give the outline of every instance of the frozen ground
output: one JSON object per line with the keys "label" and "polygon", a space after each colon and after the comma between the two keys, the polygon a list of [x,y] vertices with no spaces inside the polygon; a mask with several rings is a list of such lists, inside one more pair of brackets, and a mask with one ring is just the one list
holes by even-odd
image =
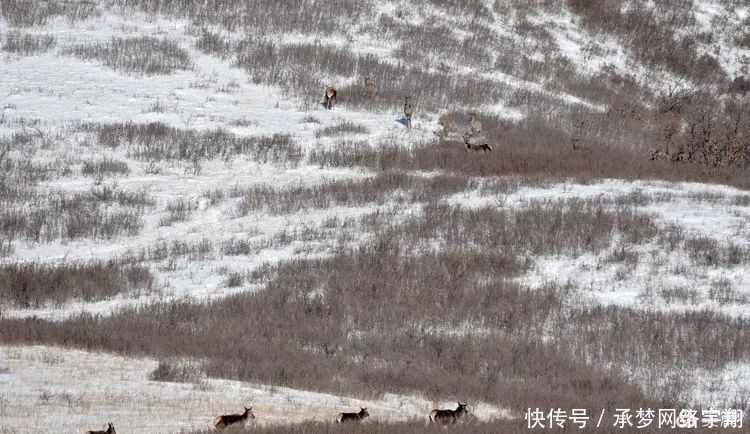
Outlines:
{"label": "frozen ground", "polygon": [[[157,366],[157,361],[50,347],[0,347],[0,434],[22,434],[37,432],[69,433],[101,428],[111,421],[119,433],[168,433],[211,428],[216,415],[241,412],[243,406],[252,406],[256,419],[248,424],[296,423],[308,420],[333,422],[338,412],[357,410],[366,406],[373,420],[391,420],[424,419],[427,424],[429,411],[435,407],[452,408],[456,403],[444,402],[431,402],[417,396],[387,395],[374,399],[362,399],[226,380],[202,379],[192,383],[150,382],[149,375]],[[481,403],[471,403],[470,409],[477,418],[483,420],[512,417],[508,411]]]}
{"label": "frozen ground", "polygon": [[[319,130],[348,121],[364,126],[368,133],[344,135],[349,139],[408,146],[431,139],[437,127],[437,113],[420,113],[409,131],[396,121],[401,115],[401,105],[382,111],[351,110],[341,103],[331,111],[289,95],[276,87],[251,83],[243,71],[196,49],[186,21],[132,14],[127,16],[106,13],[99,17],[72,23],[59,16],[43,26],[27,29],[31,34],[53,34],[59,43],[53,51],[29,57],[0,52],[0,136],[38,129],[63,138],[34,156],[79,165],[82,161],[109,155],[127,162],[131,174],[104,182],[131,191],[145,189],[157,203],[145,211],[143,230],[136,236],[107,241],[82,240],[45,243],[16,242],[8,261],[51,262],[115,258],[149,248],[158,242],[211,240],[215,244],[242,236],[262,243],[280,232],[318,228],[332,219],[353,220],[377,210],[376,206],[341,207],[279,215],[261,212],[236,217],[233,199],[211,206],[205,195],[210,190],[266,184],[281,187],[373,176],[362,170],[320,168],[301,162],[298,166],[266,164],[239,156],[227,161],[204,161],[200,175],[187,172],[184,163],[162,164],[159,174],[149,173],[144,164],[107,149],[89,147],[84,137],[67,132],[79,122],[162,122],[176,127],[197,130],[220,128],[242,136],[288,133],[304,151],[332,146],[335,138],[315,135]],[[253,404],[258,424],[332,419],[336,413],[366,405],[375,420],[388,410],[402,418],[426,418],[427,411],[437,405],[415,396],[390,396],[367,400],[206,378],[194,384],[160,383],[147,380],[157,361],[46,347],[0,347],[0,434],[38,431],[79,432],[113,421],[119,432],[168,432],[209,427],[214,416]],[[579,290],[574,302],[611,304],[661,310],[711,309],[736,317],[750,318],[750,269],[745,263],[734,267],[696,265],[683,249],[667,255],[657,245],[627,246],[638,257],[635,265],[612,264],[605,257],[620,246],[615,244],[605,254],[535,258],[537,264],[521,280],[535,287],[549,281],[570,282]],[[746,192],[727,187],[698,184],[612,180],[587,184],[559,183],[536,187],[522,186],[507,194],[483,195],[475,191],[457,194],[449,201],[464,206],[524,207],[535,201],[642,198],[637,210],[653,215],[662,229],[674,225],[690,235],[707,237],[722,245],[750,246],[750,207]],[[169,264],[152,264],[161,288],[154,294],[122,294],[114,299],[89,303],[77,301],[36,309],[0,308],[5,317],[39,317],[57,320],[82,312],[105,314],[142,303],[183,298],[205,300],[258,289],[253,286],[225,287],[222,272],[247,272],[266,262],[329,254],[338,241],[334,238],[262,248],[251,256],[229,257],[218,254],[198,262],[184,256]],[[172,37],[189,53],[193,68],[166,76],[136,76],[118,73],[98,63],[59,54],[69,44],[105,41],[114,36],[142,36]],[[572,61],[582,72],[593,75],[603,68],[632,73],[641,81],[655,80],[656,85],[671,80],[633,62],[615,40],[594,41],[567,12],[558,16],[533,16],[532,22],[549,27],[560,55]],[[738,362],[719,372],[686,372],[690,400],[707,405],[750,397],[750,365]],[[750,50],[736,46],[730,38],[750,12],[746,6],[726,20],[727,26],[713,24],[725,15],[719,2],[695,2],[699,12],[696,26],[723,42],[718,58],[724,68],[737,74],[750,56]],[[308,41],[370,53],[392,63],[394,44],[362,35],[309,35],[294,33],[273,36],[283,43]],[[506,73],[454,66],[457,75],[479,74],[498,83],[603,112],[608,107]],[[429,19],[458,28],[456,18],[432,8],[414,12],[404,1],[380,2],[379,13],[417,24]],[[77,175],[41,181],[41,191],[86,192],[95,180]],[[186,221],[160,226],[167,203],[184,198],[199,205]],[[479,108],[518,122],[526,114],[502,101]],[[513,21],[496,15],[496,22],[486,23],[498,37],[514,38]],[[475,403],[473,411],[481,419],[510,416],[505,410]],[[734,300],[717,301],[708,295],[719,285],[732,291]],[[405,217],[419,212],[419,206],[397,208],[387,205],[380,208]],[[43,421],[31,423],[28,414],[41,408]],[[666,300],[662,294],[678,291],[691,295]],[[658,392],[661,379],[642,380]],[[6,22],[0,18],[0,34],[9,30]],[[535,45],[528,56],[540,56]],[[165,420],[148,417],[154,415],[169,415]]]}
{"label": "frozen ground", "polygon": [[[534,269],[521,279],[532,286],[538,286],[547,282],[572,283],[587,302],[663,310],[694,310],[711,309],[736,317],[750,317],[750,269],[745,263],[729,267],[696,264],[686,251],[667,252],[659,245],[630,245],[624,241],[614,244],[603,253],[572,256],[536,257]],[[604,201],[604,206],[615,208],[618,201],[636,203],[636,210],[655,217],[662,232],[679,228],[686,236],[703,237],[716,241],[719,246],[733,245],[743,249],[750,248],[750,209],[745,191],[734,188],[693,183],[645,182],[628,182],[617,179],[583,185],[567,183],[555,184],[543,187],[521,187],[512,192],[496,195],[483,195],[477,191],[455,194],[448,202],[468,207],[495,206],[517,208],[541,201],[568,201],[583,200]],[[606,258],[619,248],[624,248],[636,254],[638,264],[617,264]],[[737,300],[720,302],[709,298],[709,292],[720,284],[736,292]],[[687,299],[665,300],[661,295],[671,290],[688,290],[692,295]]]}

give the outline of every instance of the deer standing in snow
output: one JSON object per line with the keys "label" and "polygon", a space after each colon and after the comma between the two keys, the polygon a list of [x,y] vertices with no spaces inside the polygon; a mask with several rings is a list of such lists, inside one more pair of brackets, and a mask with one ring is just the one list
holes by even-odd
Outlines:
{"label": "deer standing in snow", "polygon": [[467,408],[467,404],[463,404],[458,401],[458,406],[456,410],[450,410],[436,409],[432,410],[430,414],[430,418],[431,422],[435,423],[439,423],[443,425],[452,425],[459,421],[464,415],[468,414]]}
{"label": "deer standing in snow", "polygon": [[486,143],[477,142],[475,137],[466,135],[463,138],[464,143],[466,152],[473,151],[477,152],[475,151],[492,152],[492,146]]}
{"label": "deer standing in snow", "polygon": [[102,430],[87,431],[86,434],[116,434],[115,428],[114,427],[112,423],[108,423],[108,427],[106,431]]}
{"label": "deer standing in snow", "polygon": [[469,117],[469,124],[471,132],[472,135],[477,136],[482,134],[482,124],[481,122],[477,117],[476,113],[471,112],[473,113],[468,113]]}
{"label": "deer standing in snow", "polygon": [[337,92],[334,88],[329,86],[328,88],[327,86],[324,96],[324,104],[326,108],[330,110],[335,103],[336,101]]}
{"label": "deer standing in snow", "polygon": [[256,418],[252,412],[252,407],[248,408],[244,407],[245,410],[243,414],[222,415],[215,417],[215,429],[222,429],[230,426],[235,424],[239,424],[244,425],[247,418],[254,419]]}
{"label": "deer standing in snow", "polygon": [[366,408],[361,408],[360,412],[355,413],[353,412],[343,412],[338,414],[336,418],[336,422],[339,423],[353,422],[358,423],[370,416]]}
{"label": "deer standing in snow", "polygon": [[410,96],[405,96],[404,99],[404,115],[407,123],[407,127],[411,129],[411,121],[413,113],[413,109],[411,104],[410,101]]}
{"label": "deer standing in snow", "polygon": [[365,77],[365,88],[366,94],[368,98],[372,98],[376,95],[378,91],[378,87],[377,86],[374,82],[370,81],[370,77]]}

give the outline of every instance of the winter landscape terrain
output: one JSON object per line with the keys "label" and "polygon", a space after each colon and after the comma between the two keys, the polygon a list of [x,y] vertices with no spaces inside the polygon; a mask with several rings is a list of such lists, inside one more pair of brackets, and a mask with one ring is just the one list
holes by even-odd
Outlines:
{"label": "winter landscape terrain", "polygon": [[[214,430],[214,417],[252,406],[255,417],[243,429],[269,433],[357,432],[380,433],[446,432],[428,421],[431,410],[468,402],[469,414],[450,430],[471,433],[533,432],[524,416],[526,409],[585,409],[592,420],[583,430],[566,421],[566,432],[626,433],[614,423],[615,409],[741,409],[740,427],[691,428],[688,433],[750,432],[750,4],[745,0],[549,0],[534,2],[514,0],[0,0],[0,434],[86,432],[114,425],[119,433],[200,433]],[[361,425],[336,426],[336,415],[366,407],[371,415]],[[322,103],[327,86],[337,89],[336,102],[329,111]],[[638,433],[666,433],[654,423]],[[486,142],[490,152],[467,149]]]}

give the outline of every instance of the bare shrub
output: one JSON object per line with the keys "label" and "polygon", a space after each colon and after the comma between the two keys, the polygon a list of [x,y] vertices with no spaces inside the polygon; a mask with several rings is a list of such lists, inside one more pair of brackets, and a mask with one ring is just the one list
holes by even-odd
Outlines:
{"label": "bare shrub", "polygon": [[243,137],[232,134],[220,129],[200,132],[181,130],[159,123],[137,124],[128,122],[103,125],[89,125],[84,128],[96,131],[99,143],[113,148],[121,146],[126,146],[131,157],[146,161],[179,160],[190,161],[195,158],[208,159],[240,154],[249,156],[260,161],[280,164],[285,163],[296,165],[302,159],[302,150],[289,135],[274,134],[273,136]]}
{"label": "bare shrub", "polygon": [[200,381],[204,376],[203,367],[199,362],[175,358],[164,358],[159,360],[158,365],[149,375],[149,380],[153,381],[170,382],[193,383]]}
{"label": "bare shrub", "polygon": [[228,272],[225,276],[223,283],[225,287],[233,288],[242,286],[245,280],[243,273],[237,272]]}
{"label": "bare shrub", "polygon": [[109,175],[126,175],[130,173],[127,163],[109,158],[103,158],[95,161],[85,161],[82,166],[81,173],[85,175],[101,177]]}
{"label": "bare shrub", "polygon": [[86,19],[98,14],[97,6],[96,2],[80,1],[48,0],[41,2],[33,0],[4,0],[0,5],[0,13],[8,20],[11,25],[25,27],[45,24],[50,17],[62,15],[66,16],[70,20],[75,20]]}
{"label": "bare shrub", "polygon": [[[0,210],[0,233],[12,239],[20,237],[37,242],[43,242],[59,239],[69,240],[88,237],[110,239],[122,235],[134,236],[138,234],[142,226],[142,217],[145,207],[154,204],[145,191],[130,192],[117,189],[111,186],[99,186],[86,193],[67,194],[58,192],[53,192],[37,202],[33,208],[11,208]],[[120,206],[110,206],[113,202]]]}
{"label": "bare shrub", "polygon": [[48,303],[60,304],[72,299],[80,299],[86,301],[92,301],[110,298],[123,292],[138,290],[150,291],[154,288],[155,280],[149,269],[142,265],[115,261],[102,262],[57,264],[26,263],[20,264],[8,264],[0,266],[0,296],[19,307],[38,307]]}
{"label": "bare shrub", "polygon": [[168,213],[165,217],[160,218],[159,223],[160,226],[168,226],[176,222],[180,222],[188,220],[192,212],[197,209],[197,202],[181,198],[179,198],[169,203],[168,202],[166,209]]}
{"label": "bare shrub", "polygon": [[256,251],[256,246],[252,242],[248,240],[238,239],[232,239],[221,243],[221,250],[222,254],[230,256],[248,256]]}
{"label": "bare shrub", "polygon": [[172,40],[142,36],[125,38],[113,37],[108,43],[90,44],[80,44],[64,48],[63,53],[84,59],[101,61],[107,67],[126,73],[152,75],[159,74],[168,75],[177,70],[191,69],[192,64],[188,53]]}
{"label": "bare shrub", "polygon": [[338,124],[332,126],[328,126],[316,131],[315,135],[316,137],[331,136],[343,134],[365,134],[370,131],[363,125],[347,121],[345,121]]}
{"label": "bare shrub", "polygon": [[[642,233],[634,227],[645,223],[624,210],[608,212],[594,202],[538,203],[517,212],[490,207],[472,210],[438,204],[427,205],[420,215],[402,224],[383,226],[374,238],[354,248],[343,248],[332,257],[300,259],[262,267],[246,277],[266,286],[264,291],[241,294],[207,304],[182,301],[123,311],[110,318],[93,319],[85,315],[62,323],[27,324],[21,320],[0,322],[7,331],[4,340],[25,340],[28,332],[53,342],[66,335],[69,343],[85,347],[102,346],[114,351],[144,351],[156,357],[187,356],[205,360],[207,375],[350,393],[409,392],[419,391],[430,397],[455,396],[486,400],[520,410],[532,402],[542,405],[597,405],[603,399],[622,399],[621,403],[649,401],[642,393],[611,372],[601,373],[568,348],[583,345],[574,334],[563,334],[565,342],[541,342],[537,337],[550,327],[564,332],[563,295],[571,289],[548,284],[532,290],[513,280],[532,266],[532,255],[578,252],[608,248],[614,234]],[[213,345],[218,332],[243,336],[233,348]],[[229,242],[221,249],[240,254],[248,253],[244,246]],[[275,344],[258,353],[259,344],[270,340]],[[626,236],[647,242],[646,234]],[[138,336],[126,332],[138,324]],[[615,341],[606,344],[607,351],[614,351]],[[88,333],[70,333],[84,326]],[[608,342],[600,339],[592,347]]]}
{"label": "bare shrub", "polygon": [[205,53],[216,55],[224,60],[233,54],[233,47],[231,43],[227,41],[222,35],[215,33],[203,28],[201,30],[201,34],[196,43],[197,48]]}
{"label": "bare shrub", "polygon": [[717,302],[720,304],[729,304],[733,303],[742,304],[750,304],[750,296],[739,291],[733,288],[730,280],[724,278],[713,281],[709,290],[709,299]]}
{"label": "bare shrub", "polygon": [[[443,195],[457,192],[465,186],[466,180],[461,177],[442,175],[431,178],[419,177],[396,172],[386,172],[373,177],[354,181],[348,180],[327,181],[317,185],[307,186],[294,186],[283,188],[275,188],[265,185],[254,186],[232,191],[231,196],[240,198],[236,208],[237,214],[241,216],[254,212],[264,210],[273,214],[286,214],[309,208],[325,209],[335,205],[348,206],[360,206],[369,204],[386,202],[389,198],[399,203],[418,202],[432,200]],[[398,188],[404,193],[398,196],[391,194]]]}
{"label": "bare shrub", "polygon": [[571,10],[581,16],[585,24],[595,30],[605,31],[615,35],[632,49],[642,62],[648,65],[659,65],[667,68],[680,76],[688,76],[700,80],[715,76],[723,77],[723,72],[715,58],[699,54],[695,40],[689,35],[678,35],[678,29],[683,28],[693,22],[694,18],[689,7],[675,7],[670,4],[655,4],[655,8],[622,8],[614,1],[588,2],[584,0],[568,0],[567,3]]}
{"label": "bare shrub", "polygon": [[28,55],[46,52],[53,48],[57,42],[53,35],[36,35],[14,31],[7,32],[1,50],[9,52],[24,55]]}

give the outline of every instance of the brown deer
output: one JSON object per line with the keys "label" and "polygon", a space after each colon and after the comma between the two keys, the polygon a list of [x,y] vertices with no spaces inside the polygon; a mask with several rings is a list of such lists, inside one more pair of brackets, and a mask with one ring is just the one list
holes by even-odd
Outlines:
{"label": "brown deer", "polygon": [[370,77],[365,77],[365,89],[367,97],[370,98],[374,97],[377,93],[378,92],[378,88],[376,84],[371,81],[370,82]]}
{"label": "brown deer", "polygon": [[114,427],[112,423],[108,423],[108,427],[106,431],[102,430],[87,431],[86,434],[116,434],[115,428]]}
{"label": "brown deer", "polygon": [[406,121],[408,129],[412,127],[411,121],[413,113],[413,109],[411,104],[410,101],[410,96],[405,96],[404,99],[404,114]]}
{"label": "brown deer", "polygon": [[441,137],[445,137],[456,131],[457,131],[457,126],[456,122],[450,119],[446,119],[438,122],[438,124],[442,129],[437,133]]}
{"label": "brown deer", "polygon": [[473,135],[481,135],[482,133],[482,123],[477,117],[476,113],[471,112],[473,113],[468,113],[469,119],[469,124],[472,136]]}
{"label": "brown deer", "polygon": [[215,417],[215,429],[222,429],[230,426],[236,424],[244,425],[246,420],[249,418],[252,419],[256,419],[252,411],[252,407],[248,408],[244,407],[245,410],[243,414],[222,415]]}
{"label": "brown deer", "polygon": [[468,414],[467,405],[462,403],[458,402],[458,406],[456,410],[450,410],[436,409],[432,410],[430,414],[430,418],[431,422],[446,425],[452,425],[459,421],[459,419]]}
{"label": "brown deer", "polygon": [[362,408],[358,413],[350,412],[343,412],[338,414],[336,418],[336,422],[339,423],[353,422],[358,423],[370,416],[366,408]]}
{"label": "brown deer", "polygon": [[337,91],[332,87],[328,86],[326,89],[324,96],[324,104],[326,108],[330,110],[335,103],[336,103]]}
{"label": "brown deer", "polygon": [[473,151],[476,152],[480,151],[487,152],[492,152],[492,146],[486,143],[475,143],[474,137],[465,135],[463,139],[465,147],[465,152]]}

